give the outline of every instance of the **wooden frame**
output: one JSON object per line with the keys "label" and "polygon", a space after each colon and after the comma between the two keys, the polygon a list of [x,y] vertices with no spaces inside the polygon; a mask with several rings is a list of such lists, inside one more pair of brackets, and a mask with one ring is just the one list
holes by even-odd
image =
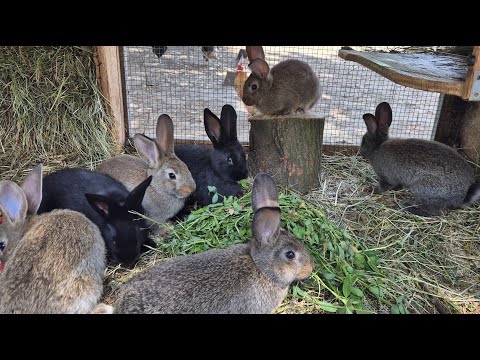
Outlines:
{"label": "wooden frame", "polygon": [[[410,54],[375,52],[366,52],[341,49],[338,54],[338,56],[348,61],[354,61],[372,70],[397,84],[421,90],[428,91],[457,96],[469,100],[474,79],[474,72],[480,70],[480,46],[475,46],[472,54],[475,60],[473,65],[468,65],[466,57],[460,57],[453,54],[444,54],[440,55],[432,54]],[[472,100],[480,101],[480,95],[479,98]]]}
{"label": "wooden frame", "polygon": [[117,46],[97,46],[95,56],[97,67],[97,77],[99,78],[101,91],[107,102],[107,109],[108,113],[112,118],[114,125],[113,131],[117,144],[117,151],[123,150],[127,136],[126,115],[124,104],[124,99],[125,95],[124,86],[123,63],[121,55],[121,48]]}

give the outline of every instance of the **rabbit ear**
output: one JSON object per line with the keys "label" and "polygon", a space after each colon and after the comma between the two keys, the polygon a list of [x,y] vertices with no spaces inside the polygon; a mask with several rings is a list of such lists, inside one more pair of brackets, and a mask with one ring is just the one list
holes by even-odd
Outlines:
{"label": "rabbit ear", "polygon": [[22,221],[26,218],[28,205],[25,195],[21,188],[16,184],[10,181],[0,181],[0,210],[3,216],[7,217],[7,220],[14,224],[20,221]]}
{"label": "rabbit ear", "polygon": [[[221,124],[220,119],[207,108],[204,108],[204,122],[205,130],[208,136],[212,142],[214,147],[219,145],[222,134],[222,128]],[[222,111],[223,113],[223,108]]]}
{"label": "rabbit ear", "polygon": [[265,59],[265,55],[262,46],[246,46],[246,50],[249,61],[252,62],[256,59],[260,59],[264,60]]}
{"label": "rabbit ear", "polygon": [[93,209],[97,211],[102,217],[107,218],[109,217],[112,205],[112,200],[107,197],[106,196],[97,194],[85,193],[85,196],[87,200]]}
{"label": "rabbit ear", "polygon": [[269,66],[264,60],[260,59],[254,59],[249,65],[249,67],[256,76],[263,80],[267,78],[269,74]]}
{"label": "rabbit ear", "polygon": [[223,139],[228,140],[236,140],[237,138],[236,124],[237,118],[237,114],[234,108],[231,105],[227,104],[222,107],[221,117],[220,118],[224,133],[223,134]]}
{"label": "rabbit ear", "polygon": [[378,127],[377,120],[373,114],[368,113],[363,115],[363,118],[367,127],[368,132],[372,135],[375,135],[376,132]]}
{"label": "rabbit ear", "polygon": [[126,202],[126,206],[129,210],[138,209],[140,206],[143,200],[146,191],[152,180],[151,174],[148,178],[143,181],[131,191],[127,197]]}
{"label": "rabbit ear", "polygon": [[37,164],[30,174],[26,177],[20,186],[24,193],[27,201],[28,207],[27,214],[36,214],[42,200],[42,185],[43,181],[42,177],[43,165],[41,164]]}
{"label": "rabbit ear", "polygon": [[387,102],[381,102],[377,107],[375,112],[375,116],[378,122],[378,125],[380,129],[384,130],[388,130],[392,122],[392,110],[390,106]]}
{"label": "rabbit ear", "polygon": [[156,142],[160,150],[165,154],[174,154],[174,128],[172,119],[166,114],[162,114],[157,120],[156,133]]}
{"label": "rabbit ear", "polygon": [[254,238],[260,246],[261,245],[268,244],[274,242],[277,237],[278,232],[280,228],[280,220],[281,216],[280,209],[276,208],[262,208],[257,211],[254,215],[252,226],[252,233]]}
{"label": "rabbit ear", "polygon": [[259,173],[255,176],[252,191],[252,206],[254,213],[258,210],[265,207],[279,207],[278,192],[276,184],[273,178],[269,175],[265,173]]}
{"label": "rabbit ear", "polygon": [[159,166],[161,158],[161,155],[157,146],[156,142],[146,136],[142,134],[135,134],[133,138],[134,144],[137,151],[142,158],[147,161],[150,168],[155,168]]}

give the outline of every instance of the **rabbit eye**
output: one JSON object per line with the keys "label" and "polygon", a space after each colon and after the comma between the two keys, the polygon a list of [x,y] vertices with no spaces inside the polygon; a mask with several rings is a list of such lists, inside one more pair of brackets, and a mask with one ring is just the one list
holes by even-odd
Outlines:
{"label": "rabbit eye", "polygon": [[295,257],[295,253],[292,251],[287,251],[285,254],[286,257],[290,260],[294,259]]}
{"label": "rabbit eye", "polygon": [[233,161],[231,157],[229,157],[228,156],[227,161],[230,165],[233,165]]}
{"label": "rabbit eye", "polygon": [[174,173],[170,173],[168,174],[170,179],[175,180],[176,179],[176,175]]}
{"label": "rabbit eye", "polygon": [[259,87],[255,84],[251,84],[253,85],[251,87],[252,91],[254,91]]}
{"label": "rabbit eye", "polygon": [[4,250],[6,245],[5,244],[4,242],[0,242],[0,251],[3,251]]}

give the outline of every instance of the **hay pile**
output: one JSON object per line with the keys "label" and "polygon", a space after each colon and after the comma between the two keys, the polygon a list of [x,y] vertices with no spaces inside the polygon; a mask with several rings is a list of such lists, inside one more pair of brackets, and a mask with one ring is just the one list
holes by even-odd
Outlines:
{"label": "hay pile", "polygon": [[[315,259],[316,267],[310,279],[292,286],[288,296],[278,309],[277,313],[320,313],[325,312],[348,313],[402,313],[479,312],[480,279],[479,275],[480,253],[480,206],[452,211],[445,217],[424,218],[399,210],[399,201],[409,195],[405,190],[378,195],[370,193],[376,179],[370,165],[358,156],[323,156],[322,188],[303,197],[285,188],[281,189],[282,224],[306,243]],[[116,267],[107,269],[105,301],[111,303],[116,291],[134,274],[168,257],[201,252],[211,248],[228,246],[234,243],[247,241],[253,216],[250,205],[250,189],[247,185],[246,193],[237,200],[230,199],[224,204],[215,204],[197,211],[187,219],[169,228],[170,235],[155,238],[160,247],[145,254],[135,268],[131,271]]]}
{"label": "hay pile", "polygon": [[105,100],[102,96],[97,85],[92,47],[0,47],[0,177],[18,181],[24,177],[27,171],[39,162],[45,163],[45,172],[69,166],[84,166],[92,168],[99,162],[113,154],[115,142],[112,132],[111,120],[105,109]]}

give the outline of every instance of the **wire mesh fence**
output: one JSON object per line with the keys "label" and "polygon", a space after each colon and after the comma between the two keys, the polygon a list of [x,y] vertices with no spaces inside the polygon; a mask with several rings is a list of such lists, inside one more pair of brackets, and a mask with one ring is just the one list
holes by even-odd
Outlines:
{"label": "wire mesh fence", "polygon": [[[241,45],[208,47],[196,46],[145,46],[123,47],[130,137],[138,131],[154,138],[156,119],[163,113],[169,114],[175,123],[175,137],[178,142],[208,140],[203,127],[203,109],[208,108],[219,116],[223,104],[229,103],[236,109],[238,116],[237,124],[239,141],[248,143],[250,125],[248,121],[249,110],[241,100],[234,81],[239,63],[243,64],[249,76],[248,60],[241,57],[240,50],[246,47]],[[341,46],[264,46],[267,61],[271,67],[285,59],[299,59],[307,62],[317,74],[322,88],[321,98],[310,112],[326,119],[323,144],[338,146],[358,146],[366,128],[361,116],[368,112],[373,113],[377,104],[383,101],[389,102],[393,110],[391,137],[433,139],[436,115],[440,97],[438,93],[417,90],[398,85],[357,63],[346,61],[337,56]],[[388,51],[394,47],[375,47],[372,49]],[[357,51],[367,47],[355,47]]]}

